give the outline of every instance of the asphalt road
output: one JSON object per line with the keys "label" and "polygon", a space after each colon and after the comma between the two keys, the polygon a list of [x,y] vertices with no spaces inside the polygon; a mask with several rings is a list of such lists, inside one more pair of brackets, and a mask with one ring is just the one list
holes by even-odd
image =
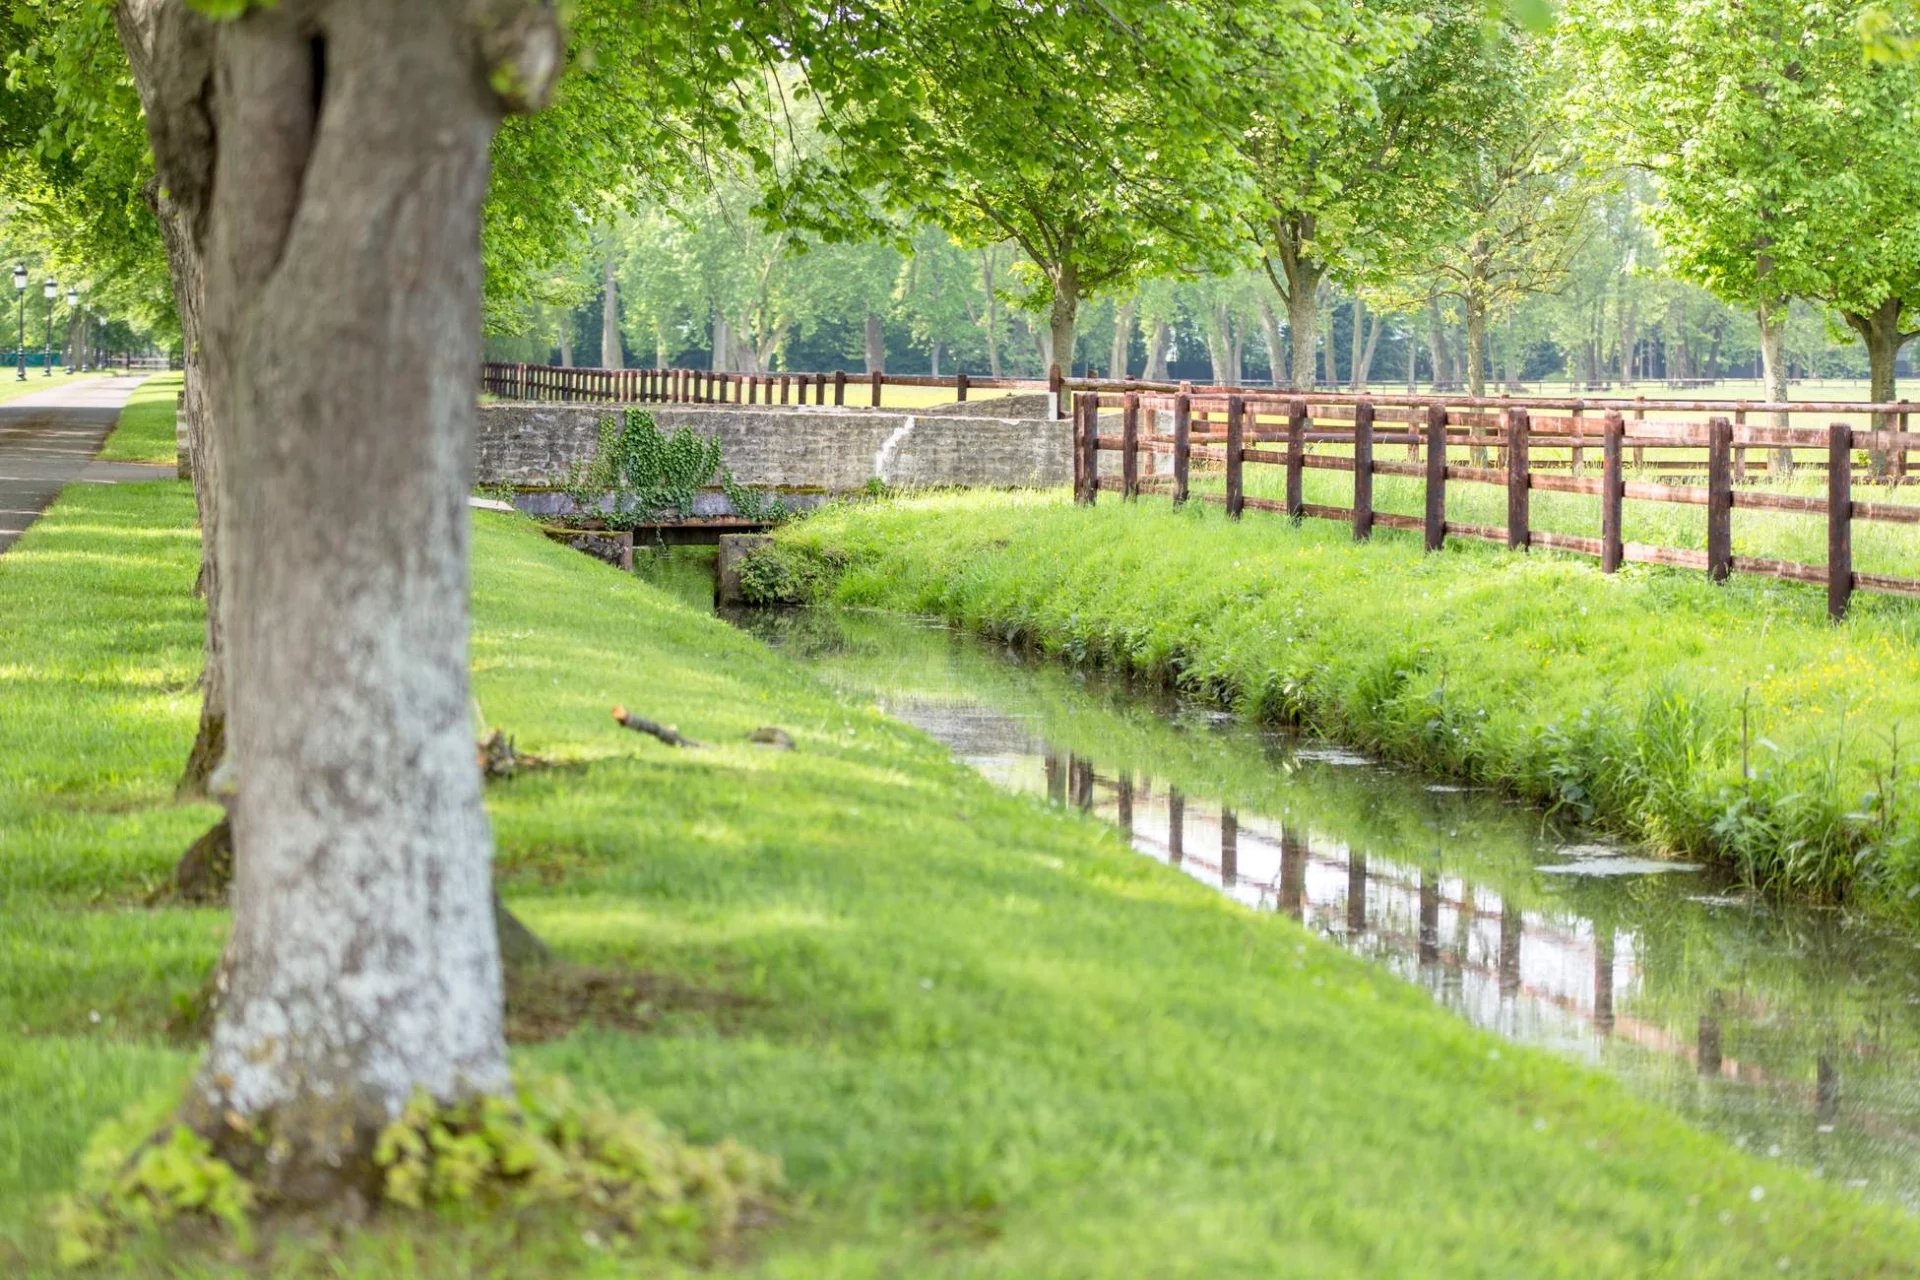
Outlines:
{"label": "asphalt road", "polygon": [[34,393],[0,404],[0,554],[5,551],[69,483],[116,483],[163,478],[174,474],[174,467],[92,461],[139,378],[105,376]]}

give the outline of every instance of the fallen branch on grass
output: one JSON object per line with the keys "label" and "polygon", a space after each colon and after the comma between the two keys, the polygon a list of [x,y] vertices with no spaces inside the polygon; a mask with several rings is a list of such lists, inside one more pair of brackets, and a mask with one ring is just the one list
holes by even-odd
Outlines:
{"label": "fallen branch on grass", "polygon": [[698,747],[702,744],[681,735],[673,726],[665,726],[631,713],[623,706],[615,706],[612,710],[613,718],[622,726],[651,736],[670,746],[681,747]]}

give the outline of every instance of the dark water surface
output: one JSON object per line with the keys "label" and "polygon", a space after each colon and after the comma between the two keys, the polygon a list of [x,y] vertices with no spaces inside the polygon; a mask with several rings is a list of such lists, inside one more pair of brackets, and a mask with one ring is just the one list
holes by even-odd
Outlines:
{"label": "dark water surface", "polygon": [[[1328,744],[1253,728],[1218,713],[1114,680],[1089,677],[935,624],[880,614],[807,612],[736,616],[735,620],[843,690],[925,730],[999,785],[1084,809],[1125,829],[1135,848],[1261,911],[1280,912],[1428,990],[1445,1008],[1504,1036],[1583,1060],[1754,1152],[1796,1163],[1867,1194],[1920,1210],[1920,944],[1833,910],[1770,905],[1715,877],[1558,824],[1529,807],[1378,763]],[[696,599],[696,572],[664,563],[653,570]]]}

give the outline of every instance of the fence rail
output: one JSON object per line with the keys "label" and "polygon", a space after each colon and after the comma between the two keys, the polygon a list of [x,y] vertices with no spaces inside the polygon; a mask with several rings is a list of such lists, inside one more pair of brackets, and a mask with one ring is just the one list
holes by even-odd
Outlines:
{"label": "fence rail", "polygon": [[[1236,518],[1246,509],[1347,522],[1360,540],[1378,526],[1421,532],[1430,551],[1456,536],[1595,556],[1606,573],[1636,561],[1696,569],[1719,581],[1736,572],[1827,586],[1831,616],[1844,617],[1854,590],[1920,597],[1920,580],[1853,570],[1852,525],[1856,521],[1920,524],[1920,506],[1856,497],[1855,450],[1867,451],[1878,480],[1902,482],[1920,435],[1906,430],[1919,403],[1786,402],[1687,399],[1366,394],[1194,386],[1187,383],[1064,377],[1056,367],[1047,380],[846,373],[749,374],[686,369],[613,370],[488,363],[482,389],[500,398],[596,402],[845,406],[848,385],[865,386],[869,405],[883,408],[885,387],[945,387],[961,402],[976,388],[1049,393],[1052,416],[1073,419],[1074,491],[1079,501],[1091,503],[1102,489],[1221,502]],[[1732,553],[1731,521],[1734,508],[1824,517],[1828,527],[1826,563],[1815,565]],[[1626,500],[1705,507],[1707,548],[1698,550],[1626,542],[1622,535],[1623,506]],[[1531,528],[1531,496],[1535,491],[1592,495],[1600,501],[1599,537]],[[1496,527],[1447,519],[1446,492],[1453,483],[1504,487],[1506,522]],[[1383,475],[1417,480],[1424,486],[1424,513],[1416,517],[1375,509],[1372,478]],[[1756,478],[1776,475],[1776,465],[1826,476],[1826,496],[1765,492],[1746,486]],[[1353,476],[1350,506],[1305,502],[1304,472],[1340,471]],[[1285,500],[1248,495],[1244,481],[1247,465],[1282,468]],[[1195,461],[1220,470],[1225,492],[1194,494],[1190,484]],[[1097,458],[1103,450],[1121,453],[1121,476],[1101,476]],[[1142,456],[1170,459],[1170,473],[1141,475]],[[1404,462],[1377,456],[1379,447],[1405,446]],[[1639,477],[1705,477],[1705,486]],[[1102,430],[1101,419],[1118,413],[1118,435]],[[1787,425],[1810,416],[1829,419],[1817,427]]]}
{"label": "fence rail", "polygon": [[[1076,398],[1074,423],[1075,497],[1092,504],[1103,489],[1130,498],[1163,491],[1177,503],[1196,498],[1221,504],[1236,518],[1249,509],[1349,523],[1355,540],[1366,540],[1377,526],[1422,532],[1427,550],[1439,550],[1450,536],[1488,540],[1517,550],[1537,546],[1595,556],[1608,574],[1633,561],[1696,569],[1719,581],[1736,572],[1827,586],[1829,614],[1842,619],[1856,590],[1920,598],[1920,579],[1854,571],[1852,549],[1854,521],[1920,524],[1920,506],[1855,498],[1855,450],[1899,457],[1920,446],[1920,436],[1893,429],[1861,429],[1838,421],[1819,429],[1746,426],[1719,412],[1702,422],[1640,426],[1619,407],[1605,407],[1594,422],[1535,415],[1533,406],[1506,404],[1496,416],[1442,401],[1355,397],[1329,405],[1322,396],[1255,399],[1243,395],[1085,391]],[[1735,507],[1825,517],[1828,537],[1824,566],[1733,554],[1731,532]],[[1737,489],[1737,451],[1747,447],[1819,451],[1825,497]],[[1697,551],[1623,541],[1624,502],[1630,500],[1706,507],[1707,548]],[[1598,538],[1531,528],[1531,495],[1536,491],[1594,495],[1600,502]],[[1704,451],[1704,458],[1678,464],[1706,476],[1705,486],[1627,480],[1627,450]],[[1446,494],[1454,483],[1500,486],[1506,491],[1506,521],[1501,527],[1448,520]],[[1424,513],[1418,517],[1376,510],[1372,479],[1379,474],[1423,481]],[[1351,504],[1344,506],[1304,502],[1304,472],[1324,469],[1352,474]],[[1244,483],[1247,465],[1283,468],[1285,500],[1249,496]],[[1195,461],[1219,466],[1224,491],[1195,494],[1190,485]],[[1906,406],[1798,405],[1791,412],[1865,411],[1905,416]],[[1171,458],[1169,473],[1141,475],[1142,456]],[[1409,429],[1380,431],[1382,407],[1397,409]],[[1381,460],[1375,453],[1380,444],[1405,444],[1407,461]],[[1102,451],[1120,452],[1120,475],[1101,475]],[[1584,474],[1584,453],[1599,447],[1599,475]],[[1310,452],[1320,443],[1344,446],[1344,454]],[[1283,427],[1262,421],[1276,407],[1284,412]],[[1537,449],[1561,449],[1566,459],[1541,459]],[[1119,433],[1102,429],[1117,409]],[[1466,466],[1454,461],[1463,447],[1471,452]]]}

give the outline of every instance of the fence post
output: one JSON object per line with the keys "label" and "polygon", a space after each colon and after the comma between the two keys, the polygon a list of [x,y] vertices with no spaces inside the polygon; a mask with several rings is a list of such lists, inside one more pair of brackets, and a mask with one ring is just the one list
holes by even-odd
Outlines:
{"label": "fence post", "polygon": [[1189,395],[1183,392],[1175,396],[1173,415],[1173,456],[1174,478],[1173,501],[1176,505],[1186,502],[1189,496],[1190,466],[1191,400]]}
{"label": "fence post", "polygon": [[1507,542],[1509,549],[1523,549],[1529,544],[1529,419],[1526,409],[1508,408],[1507,413],[1507,446],[1508,495]]}
{"label": "fence post", "polygon": [[1081,406],[1076,406],[1070,430],[1070,452],[1072,463],[1073,498],[1076,503],[1085,503],[1085,459],[1084,436],[1086,428],[1085,415]]}
{"label": "fence post", "polygon": [[[1903,438],[1891,452],[1890,465],[1890,474],[1898,484],[1907,474],[1908,456]],[[1901,400],[1902,408],[1895,421],[1895,428],[1900,437],[1904,437],[1908,433],[1909,414],[1905,407],[1907,401]]]}
{"label": "fence post", "polygon": [[884,374],[879,370],[870,371],[870,394],[871,406],[877,409],[881,407],[882,401],[882,390]]}
{"label": "fence post", "polygon": [[1244,500],[1243,485],[1244,400],[1239,395],[1228,397],[1226,437],[1226,510],[1229,517],[1237,519],[1241,514]]}
{"label": "fence post", "polygon": [[1057,420],[1066,417],[1068,408],[1064,388],[1064,380],[1060,367],[1056,362],[1049,366],[1048,378],[1049,398],[1049,415]]}
{"label": "fence post", "polygon": [[1355,541],[1368,541],[1373,524],[1373,440],[1374,406],[1370,400],[1361,400],[1355,407],[1353,458],[1354,464],[1352,534]]}
{"label": "fence post", "polygon": [[1709,421],[1709,456],[1707,540],[1708,577],[1715,581],[1724,581],[1731,573],[1732,447],[1733,425],[1724,417],[1715,417]]}
{"label": "fence post", "polygon": [[1606,414],[1603,432],[1603,458],[1601,532],[1602,551],[1601,560],[1602,573],[1616,573],[1623,560],[1622,522],[1624,493],[1623,458],[1624,417],[1618,410],[1611,410]]}
{"label": "fence post", "polygon": [[1428,552],[1441,550],[1444,546],[1446,501],[1445,494],[1447,449],[1447,413],[1444,403],[1435,400],[1427,407],[1426,442],[1425,544]]}
{"label": "fence post", "polygon": [[[1645,422],[1645,396],[1636,396],[1635,405],[1634,420],[1636,427]],[[1644,445],[1635,445],[1633,455],[1633,464],[1637,470],[1642,469],[1645,463]]]}
{"label": "fence post", "polygon": [[1577,401],[1571,413],[1573,443],[1570,449],[1569,460],[1569,473],[1577,476],[1584,468],[1584,424],[1582,418],[1584,401]]}
{"label": "fence post", "polygon": [[1138,497],[1139,422],[1139,398],[1137,393],[1125,393],[1123,404],[1123,425],[1122,488],[1123,497],[1129,501]]}
{"label": "fence post", "polygon": [[1840,620],[1847,616],[1853,585],[1851,542],[1852,501],[1851,496],[1852,430],[1843,423],[1830,425],[1828,484],[1828,610],[1831,619]]}
{"label": "fence post", "polygon": [[836,370],[834,377],[834,397],[833,402],[836,407],[844,406],[845,396],[846,374],[844,370]]}
{"label": "fence post", "polygon": [[1303,515],[1303,485],[1305,438],[1308,410],[1305,398],[1295,398],[1289,402],[1288,421],[1288,450],[1286,468],[1286,507],[1288,516],[1297,522]]}
{"label": "fence post", "polygon": [[817,405],[825,405],[827,380],[824,372],[815,374],[814,381],[815,398],[813,402]]}
{"label": "fence post", "polygon": [[968,375],[960,371],[956,376],[956,401],[962,403],[967,402],[969,383]]}
{"label": "fence post", "polygon": [[790,402],[790,376],[783,372],[778,377],[779,404],[786,407]]}
{"label": "fence post", "polygon": [[1075,408],[1084,415],[1084,431],[1082,441],[1082,461],[1085,502],[1091,506],[1097,499],[1099,470],[1098,465],[1099,424],[1098,417],[1098,396],[1093,392],[1077,400]]}

